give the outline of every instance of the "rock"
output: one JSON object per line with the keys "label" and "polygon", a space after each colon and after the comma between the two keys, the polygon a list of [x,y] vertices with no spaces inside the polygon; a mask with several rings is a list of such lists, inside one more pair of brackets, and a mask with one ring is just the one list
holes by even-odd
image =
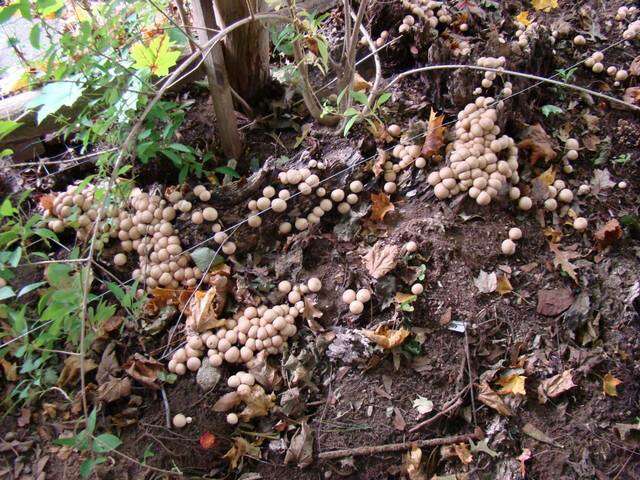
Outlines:
{"label": "rock", "polygon": [[197,372],[196,377],[196,382],[203,390],[207,391],[212,389],[216,386],[220,379],[221,375],[218,368],[214,367],[209,363],[208,359],[204,359],[200,367]]}

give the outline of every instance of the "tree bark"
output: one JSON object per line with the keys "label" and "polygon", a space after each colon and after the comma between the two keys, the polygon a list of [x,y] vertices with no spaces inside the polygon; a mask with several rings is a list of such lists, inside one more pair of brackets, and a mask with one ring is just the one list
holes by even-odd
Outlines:
{"label": "tree bark", "polygon": [[[248,102],[255,100],[269,79],[269,32],[261,22],[252,22],[234,31],[225,39],[223,50],[230,84],[237,93]],[[237,20],[265,10],[265,0],[215,0],[215,11],[217,23],[223,28]]]}
{"label": "tree bark", "polygon": [[[204,62],[207,78],[215,115],[216,130],[219,135],[224,153],[231,158],[239,159],[242,153],[243,148],[241,136],[237,126],[237,122],[232,97],[230,85],[228,80],[223,51],[221,44],[216,44],[205,57]],[[212,0],[192,0],[193,18],[194,25],[198,30],[198,37],[202,46],[214,35],[213,30],[216,26]]]}

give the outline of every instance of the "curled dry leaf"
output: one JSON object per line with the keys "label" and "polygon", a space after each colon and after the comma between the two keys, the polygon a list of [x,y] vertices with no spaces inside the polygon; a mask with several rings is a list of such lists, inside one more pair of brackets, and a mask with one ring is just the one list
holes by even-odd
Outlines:
{"label": "curled dry leaf", "polygon": [[493,272],[489,274],[483,270],[481,270],[477,278],[474,279],[474,283],[480,292],[487,294],[496,291],[497,287],[497,275]]}
{"label": "curled dry leaf", "polygon": [[635,105],[640,105],[640,87],[630,87],[625,90],[623,97],[623,100],[628,103]]}
{"label": "curled dry leaf", "polygon": [[231,469],[236,469],[240,465],[242,460],[245,455],[249,455],[255,458],[261,458],[260,448],[250,443],[242,437],[233,437],[233,444],[229,451],[222,457],[229,461]]}
{"label": "curled dry leaf", "polygon": [[406,453],[403,457],[403,469],[410,480],[426,480],[427,478],[423,472],[421,466],[422,457],[422,453],[421,449],[415,446],[412,446],[411,450]]}
{"label": "curled dry leaf", "polygon": [[240,396],[235,390],[226,394],[219,398],[213,406],[213,410],[217,412],[226,412],[230,410],[236,406],[241,403],[242,400]]}
{"label": "curled dry leaf", "polygon": [[164,372],[165,369],[163,364],[154,359],[143,357],[141,354],[137,353],[122,366],[130,377],[151,389],[158,390],[161,388],[157,381],[159,372]]}
{"label": "curled dry leaf", "polygon": [[296,432],[291,440],[290,445],[286,453],[284,461],[285,464],[292,463],[296,463],[299,468],[304,468],[312,463],[313,459],[314,431],[310,428],[306,422],[303,422],[300,429]]}
{"label": "curled dry leaf", "polygon": [[[61,386],[73,385],[79,380],[81,368],[80,356],[76,355],[71,355],[66,358],[58,379],[58,385]],[[84,370],[85,374],[97,368],[98,366],[91,358],[84,358]]]}
{"label": "curled dry leaf", "polygon": [[311,329],[315,332],[321,332],[325,330],[320,323],[315,320],[316,318],[320,318],[323,316],[323,312],[316,308],[316,301],[312,299],[309,295],[305,295],[304,300],[303,317],[307,322]]}
{"label": "curled dry leaf", "polygon": [[372,166],[372,170],[376,179],[383,173],[384,169],[384,165],[389,157],[389,153],[385,149],[379,148],[377,150],[377,155]]}
{"label": "curled dry leaf", "polygon": [[576,386],[572,378],[572,370],[568,369],[561,373],[541,382],[538,388],[538,395],[539,401],[542,405],[550,398],[554,398]]}
{"label": "curled dry leaf", "polygon": [[637,56],[631,63],[629,67],[629,74],[633,76],[640,76],[640,56]]}
{"label": "curled dry leaf", "polygon": [[376,343],[376,344],[384,349],[390,349],[398,346],[402,344],[410,334],[409,330],[402,328],[395,330],[391,330],[384,326],[380,326],[375,331],[367,330],[363,330],[362,333],[370,340]]}
{"label": "curled dry leaf", "polygon": [[513,394],[526,395],[525,385],[526,377],[521,375],[512,374],[500,378],[495,382],[503,387],[496,393],[502,395]]}
{"label": "curled dry leaf", "polygon": [[266,416],[275,405],[275,394],[266,394],[265,390],[259,385],[252,385],[250,393],[241,397],[242,401],[246,404],[245,408],[240,412],[239,416],[243,421],[247,422],[254,418]]}
{"label": "curled dry leaf", "polygon": [[618,240],[622,238],[623,232],[620,224],[617,219],[611,219],[605,224],[595,233],[594,237],[597,243],[598,250],[603,250],[614,243]]}
{"label": "curled dry leaf", "polygon": [[617,390],[617,386],[623,383],[622,381],[615,377],[611,373],[607,373],[603,378],[603,393],[608,396],[614,397],[618,396]]}
{"label": "curled dry leaf", "polygon": [[128,377],[120,378],[111,377],[110,379],[103,383],[98,388],[98,399],[106,403],[114,402],[131,394],[132,386],[131,380]]}
{"label": "curled dry leaf", "polygon": [[208,330],[221,327],[225,325],[225,319],[218,319],[216,311],[216,288],[214,286],[205,292],[200,291],[196,291],[190,302],[190,313],[186,321],[186,328],[199,333]]}
{"label": "curled dry leaf", "polygon": [[511,284],[508,276],[504,272],[497,277],[497,285],[496,290],[500,295],[504,295],[509,293],[513,291],[513,288]]}
{"label": "curled dry leaf", "polygon": [[508,406],[498,394],[493,390],[491,388],[488,383],[485,381],[479,385],[478,390],[479,391],[478,400],[497,411],[502,415],[506,416],[510,416],[513,414],[511,410]]}
{"label": "curled dry leaf", "polygon": [[470,464],[473,460],[473,457],[466,443],[461,443],[453,445],[456,454],[462,463],[466,465]]}
{"label": "curled dry leaf", "polygon": [[521,478],[526,478],[526,467],[525,462],[530,459],[531,459],[532,453],[531,455],[531,450],[527,448],[524,448],[521,454],[518,458],[519,463],[520,461],[520,472]]}
{"label": "curled dry leaf", "polygon": [[523,140],[518,143],[518,148],[529,152],[529,159],[532,165],[534,165],[540,160],[547,162],[555,159],[557,155],[552,146],[551,139],[540,124],[535,124],[527,129]]}
{"label": "curled dry leaf", "polygon": [[395,210],[395,206],[391,203],[389,195],[384,193],[376,194],[371,194],[372,207],[370,219],[375,222],[382,222],[386,214],[390,212]]}
{"label": "curled dry leaf", "polygon": [[422,148],[421,153],[424,158],[427,159],[438,153],[444,144],[444,138],[445,128],[443,125],[444,115],[437,116],[435,111],[431,108],[430,116],[425,137],[425,141]]}
{"label": "curled dry leaf", "polygon": [[363,258],[365,267],[373,278],[378,279],[382,277],[396,267],[397,257],[399,250],[396,245],[388,245],[384,246],[378,241]]}

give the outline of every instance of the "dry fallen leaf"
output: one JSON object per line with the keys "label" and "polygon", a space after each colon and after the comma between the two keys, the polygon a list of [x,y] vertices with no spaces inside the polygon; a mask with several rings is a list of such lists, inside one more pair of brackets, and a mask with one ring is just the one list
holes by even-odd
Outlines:
{"label": "dry fallen leaf", "polygon": [[389,153],[385,149],[379,148],[377,150],[377,156],[372,166],[372,171],[377,179],[384,171],[384,165],[389,157]]}
{"label": "dry fallen leaf", "polygon": [[226,412],[230,410],[237,405],[241,403],[241,397],[235,390],[224,395],[218,399],[212,408],[216,412]]}
{"label": "dry fallen leaf", "polygon": [[525,27],[529,26],[532,22],[533,21],[529,19],[529,12],[525,10],[521,12],[515,17],[516,21]]}
{"label": "dry fallen leaf", "polygon": [[376,279],[379,279],[393,269],[396,265],[399,248],[395,245],[389,245],[383,246],[381,242],[377,242],[363,258],[365,267],[371,276]]}
{"label": "dry fallen leaf", "polygon": [[617,219],[611,219],[596,232],[594,236],[599,250],[603,250],[614,243],[618,240],[622,238],[623,232],[620,224]]}
{"label": "dry fallen leaf", "polygon": [[236,469],[240,464],[243,458],[247,454],[255,458],[261,458],[260,448],[255,445],[249,443],[248,441],[241,437],[234,437],[232,446],[230,449],[223,457],[229,461],[231,469]]}
{"label": "dry fallen leaf", "polygon": [[[65,386],[74,384],[80,379],[80,356],[76,355],[71,355],[66,358],[58,379],[58,386]],[[94,361],[88,358],[84,358],[84,370],[85,374],[97,368],[98,366]]]}
{"label": "dry fallen leaf", "polygon": [[427,478],[422,471],[421,466],[422,456],[422,452],[420,448],[412,446],[411,450],[406,453],[403,457],[403,468],[407,475],[410,480],[426,480]]}
{"label": "dry fallen leaf", "polygon": [[370,340],[376,343],[376,344],[384,349],[390,349],[398,346],[402,344],[410,334],[409,330],[402,328],[395,330],[391,330],[384,326],[380,326],[375,331],[367,330],[363,330],[362,333]]}
{"label": "dry fallen leaf", "polygon": [[16,381],[20,378],[17,372],[17,366],[14,364],[8,361],[4,358],[0,358],[0,365],[2,366],[6,380],[11,382]]}
{"label": "dry fallen leaf", "polygon": [[529,151],[529,158],[532,165],[534,165],[540,160],[547,162],[554,159],[557,155],[552,146],[551,139],[540,124],[536,124],[529,127],[526,132],[522,141],[518,143],[518,148]]}
{"label": "dry fallen leaf", "polygon": [[296,463],[299,468],[304,468],[312,463],[313,459],[314,431],[310,428],[306,422],[302,422],[300,430],[294,434],[292,438],[284,460],[284,464]]}
{"label": "dry fallen leaf", "polygon": [[106,403],[110,403],[131,395],[132,385],[130,378],[126,377],[122,378],[117,378],[111,377],[110,379],[98,387],[98,399]]}
{"label": "dry fallen leaf", "polygon": [[559,315],[568,309],[573,304],[574,298],[571,290],[566,288],[558,288],[560,289],[538,290],[537,314],[553,317]]}
{"label": "dry fallen leaf", "polygon": [[383,193],[377,194],[373,193],[371,196],[372,207],[371,208],[371,220],[375,222],[382,222],[387,213],[395,210],[395,207],[391,201],[389,195]]}
{"label": "dry fallen leaf", "polygon": [[520,461],[520,472],[521,478],[526,478],[526,467],[525,462],[531,458],[531,450],[527,448],[524,448],[521,454],[518,458],[519,463]]}
{"label": "dry fallen leaf", "polygon": [[275,394],[266,394],[265,390],[259,385],[253,385],[249,394],[241,396],[242,401],[244,402],[246,406],[238,415],[242,421],[248,422],[254,418],[266,416],[275,404]]}
{"label": "dry fallen leaf", "polygon": [[474,279],[474,283],[480,292],[485,294],[494,292],[497,288],[497,275],[493,272],[489,274],[483,270],[481,270],[477,278]]}
{"label": "dry fallen leaf", "polygon": [[512,412],[510,408],[505,403],[501,397],[494,391],[491,388],[487,382],[483,382],[478,386],[479,391],[478,400],[497,411],[501,414],[505,416],[511,416]]}
{"label": "dry fallen leaf", "polygon": [[550,242],[549,247],[554,255],[553,263],[555,268],[559,267],[574,280],[575,283],[578,284],[578,279],[576,271],[576,266],[569,261],[578,258],[581,256],[579,253],[571,251],[566,251],[560,250],[559,245]]}
{"label": "dry fallen leaf", "polygon": [[453,444],[456,454],[463,464],[468,465],[473,461],[473,457],[466,443]]}
{"label": "dry fallen leaf", "polygon": [[608,372],[603,378],[603,393],[608,396],[614,397],[618,396],[617,390],[617,386],[623,383],[623,382],[615,377]]}
{"label": "dry fallen leaf", "polygon": [[444,144],[444,139],[445,127],[442,126],[445,115],[437,116],[435,111],[431,108],[430,116],[425,137],[425,141],[420,154],[426,159],[427,159],[436,154]]}
{"label": "dry fallen leaf", "polygon": [[541,382],[538,388],[539,403],[544,404],[550,398],[554,398],[576,386],[573,381],[572,376],[572,370],[568,369],[561,373],[545,380]]}
{"label": "dry fallen leaf", "polygon": [[558,8],[558,0],[532,0],[532,5],[534,9],[540,11],[549,12],[554,9]]}
{"label": "dry fallen leaf", "polygon": [[628,103],[635,105],[640,105],[640,87],[630,87],[625,90],[623,97],[623,100]]}
{"label": "dry fallen leaf", "polygon": [[631,63],[629,67],[629,74],[633,76],[640,76],[640,56],[637,56]]}
{"label": "dry fallen leaf", "polygon": [[497,285],[496,290],[500,295],[504,295],[513,291],[513,288],[511,284],[507,275],[505,274],[500,274],[497,279]]}
{"label": "dry fallen leaf", "polygon": [[152,389],[158,390],[160,387],[156,381],[160,372],[164,372],[165,368],[163,364],[154,359],[143,357],[141,354],[137,353],[122,366],[128,374],[135,380]]}
{"label": "dry fallen leaf", "polygon": [[355,73],[354,71],[353,84],[353,89],[356,91],[361,91],[365,92],[370,90],[372,84],[366,80],[356,71]]}
{"label": "dry fallen leaf", "polygon": [[514,394],[526,395],[525,385],[526,377],[521,375],[514,374],[499,378],[496,382],[502,387],[497,393],[501,395],[505,395],[509,394],[516,395]]}

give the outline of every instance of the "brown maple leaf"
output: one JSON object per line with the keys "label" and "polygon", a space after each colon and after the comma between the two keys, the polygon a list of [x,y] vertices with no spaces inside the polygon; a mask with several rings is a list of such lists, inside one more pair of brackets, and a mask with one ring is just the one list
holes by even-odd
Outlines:
{"label": "brown maple leaf", "polygon": [[528,128],[522,141],[518,144],[518,148],[529,152],[530,160],[531,164],[534,165],[540,160],[547,162],[554,159],[557,155],[552,146],[551,139],[540,124],[536,124]]}
{"label": "brown maple leaf", "polygon": [[596,232],[594,236],[599,250],[603,250],[610,245],[614,243],[618,240],[622,238],[623,232],[619,222],[617,219],[611,219]]}
{"label": "brown maple leaf", "polygon": [[383,193],[378,194],[371,194],[372,207],[371,216],[371,220],[375,222],[379,222],[383,220],[386,214],[394,210],[395,210],[395,206],[391,203],[389,195]]}
{"label": "brown maple leaf", "polygon": [[578,279],[576,271],[576,266],[569,261],[581,257],[579,253],[572,251],[560,250],[559,245],[554,243],[549,243],[549,247],[554,255],[553,263],[555,268],[559,267],[574,280],[575,283],[578,284]]}
{"label": "brown maple leaf", "polygon": [[435,111],[431,109],[425,140],[421,152],[422,156],[427,159],[437,153],[444,144],[444,139],[445,127],[442,126],[444,118],[444,115],[437,116]]}
{"label": "brown maple leaf", "polygon": [[381,242],[377,242],[369,251],[366,255],[363,256],[364,264],[371,276],[376,279],[381,278],[395,267],[399,250],[397,246],[391,245],[382,246]]}

